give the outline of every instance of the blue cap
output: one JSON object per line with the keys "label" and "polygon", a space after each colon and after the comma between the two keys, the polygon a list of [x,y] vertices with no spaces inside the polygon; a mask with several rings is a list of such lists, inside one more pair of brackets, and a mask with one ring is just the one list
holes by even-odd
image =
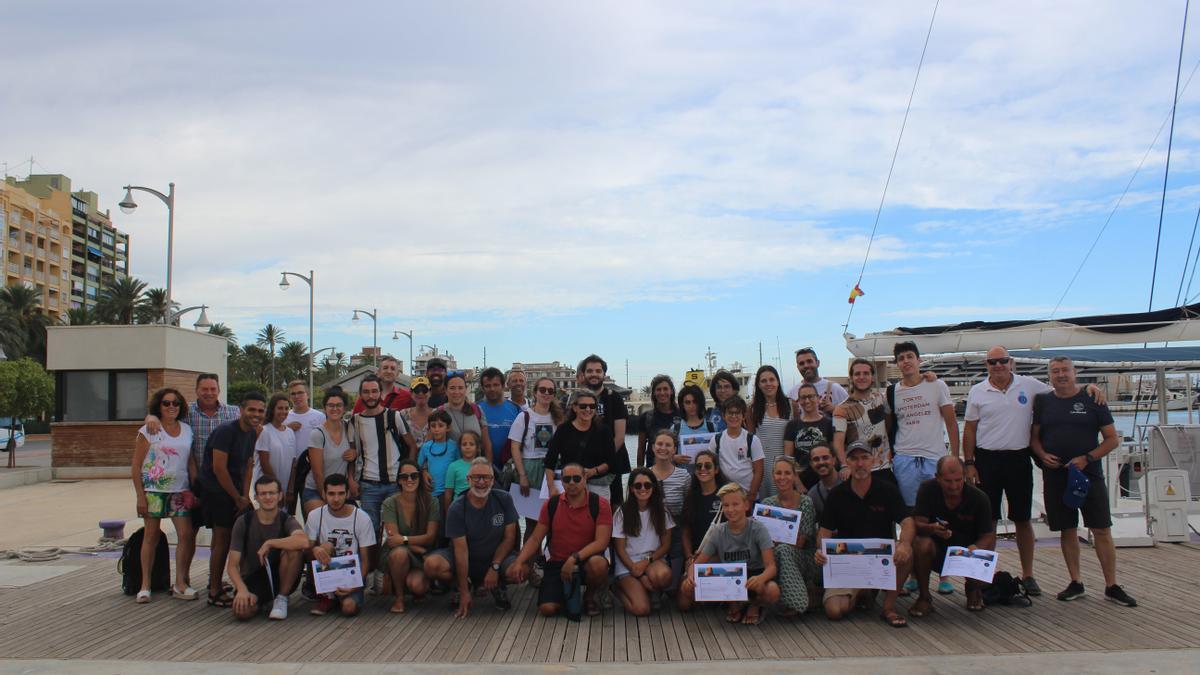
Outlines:
{"label": "blue cap", "polygon": [[1069,464],[1066,489],[1063,496],[1063,501],[1066,506],[1073,509],[1077,509],[1082,507],[1085,501],[1091,485],[1090,481],[1086,474],[1073,464]]}

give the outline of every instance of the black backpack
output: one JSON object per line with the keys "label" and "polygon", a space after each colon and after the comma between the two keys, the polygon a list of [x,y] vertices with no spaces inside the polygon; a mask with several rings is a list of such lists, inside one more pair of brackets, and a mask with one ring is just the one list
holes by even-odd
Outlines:
{"label": "black backpack", "polygon": [[[545,548],[549,550],[553,529],[554,518],[560,499],[556,497],[548,500],[547,507],[548,524],[544,544]],[[588,509],[594,524],[597,521],[600,509],[600,497],[589,491],[588,494]]]}
{"label": "black backpack", "polygon": [[982,595],[985,605],[997,605],[1023,607],[1030,607],[1032,602],[1022,581],[1006,571],[999,571],[994,574],[993,582],[984,588]]}
{"label": "black backpack", "polygon": [[[134,596],[141,590],[142,573],[140,557],[145,528],[140,528],[127,539],[117,566],[118,571],[122,578],[122,589],[125,595]],[[163,592],[171,587],[169,550],[165,533],[160,533],[156,547],[150,585],[152,591]]]}

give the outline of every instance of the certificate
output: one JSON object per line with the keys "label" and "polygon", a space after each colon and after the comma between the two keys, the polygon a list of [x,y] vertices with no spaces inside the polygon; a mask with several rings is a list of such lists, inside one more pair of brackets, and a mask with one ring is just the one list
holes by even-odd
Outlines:
{"label": "certificate", "polygon": [[513,501],[515,509],[519,516],[529,519],[536,520],[539,518],[542,507],[547,500],[546,492],[543,485],[543,491],[533,491],[531,488],[529,496],[522,495],[519,484],[515,483],[509,487],[509,492]]}
{"label": "certificate", "polygon": [[695,600],[699,602],[734,601],[745,601],[749,599],[746,587],[747,571],[745,563],[698,563],[693,566],[695,589]]}
{"label": "certificate", "polygon": [[943,563],[942,576],[959,576],[971,578],[987,583],[991,583],[995,572],[996,552],[980,549],[970,551],[966,548],[957,546],[949,546],[947,550],[946,557]]}
{"label": "certificate", "polygon": [[358,555],[354,553],[331,558],[328,565],[322,565],[319,561],[313,560],[312,565],[315,588],[318,593],[324,594],[333,593],[339,588],[350,589],[364,587]]}
{"label": "certificate", "polygon": [[[539,499],[544,501],[549,498],[549,490],[548,483],[544,479],[538,495]],[[557,479],[553,481],[556,489],[559,493],[563,493],[562,481]],[[535,519],[538,516],[534,516]]]}
{"label": "certificate", "polygon": [[710,447],[711,439],[717,434],[712,432],[705,432],[679,436],[680,450],[680,454],[686,455],[693,460],[700,451],[706,450]]}
{"label": "certificate", "polygon": [[780,543],[795,545],[799,535],[802,515],[800,511],[785,508],[778,506],[770,506],[759,503],[755,503],[753,514],[754,519],[764,524],[770,534],[773,541]]}
{"label": "certificate", "polygon": [[897,590],[895,567],[893,563],[894,541],[890,539],[825,539],[822,544],[827,561],[823,569],[824,588],[853,589]]}

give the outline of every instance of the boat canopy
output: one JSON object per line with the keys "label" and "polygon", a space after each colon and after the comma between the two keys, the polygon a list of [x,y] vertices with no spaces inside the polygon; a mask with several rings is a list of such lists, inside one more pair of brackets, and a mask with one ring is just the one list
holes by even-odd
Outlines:
{"label": "boat canopy", "polygon": [[[1015,372],[1036,377],[1045,377],[1050,360],[1061,355],[1071,358],[1080,376],[1127,374],[1179,373],[1200,372],[1200,346],[1175,347],[1070,349],[1024,350],[1010,350]],[[941,378],[980,380],[987,376],[985,360],[986,351],[961,354],[923,356],[923,367],[933,371]]]}
{"label": "boat canopy", "polygon": [[901,327],[886,331],[866,334],[862,339],[847,332],[844,336],[848,350],[857,357],[891,356],[895,344],[906,341],[915,341],[923,355],[986,351],[996,345],[1003,345],[1011,349],[1029,349],[1036,350],[1077,346],[1130,344],[1142,342],[1166,342],[1200,340],[1200,303],[1150,312],[1098,315],[1052,320],[977,321],[925,327]]}

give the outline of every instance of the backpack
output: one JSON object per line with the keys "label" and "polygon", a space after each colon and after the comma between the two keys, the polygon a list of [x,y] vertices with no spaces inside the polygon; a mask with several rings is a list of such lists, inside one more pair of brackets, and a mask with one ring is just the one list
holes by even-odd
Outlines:
{"label": "backpack", "polygon": [[[888,384],[886,391],[886,398],[888,409],[890,410],[894,421],[896,417],[895,396],[896,383]],[[889,442],[889,447],[895,448],[898,425],[896,421],[889,425],[885,425]]]}
{"label": "backpack", "polygon": [[[515,458],[510,455],[499,473],[499,481],[501,486],[506,490],[518,481],[519,473],[516,468],[515,463]],[[519,450],[524,458],[524,453],[526,446],[526,438],[531,419],[529,410],[521,410],[520,413],[524,420],[524,426],[520,438]],[[496,453],[495,448],[492,453]]]}
{"label": "backpack", "polygon": [[[134,596],[140,591],[143,573],[140,560],[142,544],[144,539],[144,528],[140,528],[126,540],[117,567],[119,573],[122,577],[122,589],[125,595]],[[169,549],[165,534],[161,532],[156,546],[153,567],[151,571],[151,590],[160,592],[168,590],[171,586]]]}
{"label": "backpack", "polygon": [[[679,437],[683,424],[683,420],[679,418],[676,418],[673,423],[671,429]],[[716,428],[711,419],[705,419],[704,424],[707,431],[711,433],[716,432]]]}
{"label": "backpack", "polygon": [[1032,602],[1022,581],[1006,571],[999,571],[994,574],[993,582],[985,587],[982,594],[985,605],[997,605],[1021,607],[1030,607]]}
{"label": "backpack", "polygon": [[[721,439],[725,434],[723,432],[715,436],[715,446],[713,449],[714,454],[719,458]],[[747,456],[749,457],[751,453],[752,443],[754,439],[754,432],[744,431],[747,435],[746,444],[747,442]]]}
{"label": "backpack", "polygon": [[[243,522],[242,556],[254,554],[249,551],[249,531],[251,523],[251,518],[255,516],[256,510],[250,508],[241,518]],[[286,527],[286,521],[290,514],[285,510],[281,510],[279,521],[279,532],[277,538],[283,538],[287,536]],[[271,551],[272,555],[278,551]]]}
{"label": "backpack", "polygon": [[[551,540],[555,513],[561,498],[556,497],[547,501],[547,513],[548,519],[547,532],[544,545],[546,550],[549,551]],[[600,509],[600,497],[589,491],[588,494],[588,509],[593,521],[597,521]]]}

